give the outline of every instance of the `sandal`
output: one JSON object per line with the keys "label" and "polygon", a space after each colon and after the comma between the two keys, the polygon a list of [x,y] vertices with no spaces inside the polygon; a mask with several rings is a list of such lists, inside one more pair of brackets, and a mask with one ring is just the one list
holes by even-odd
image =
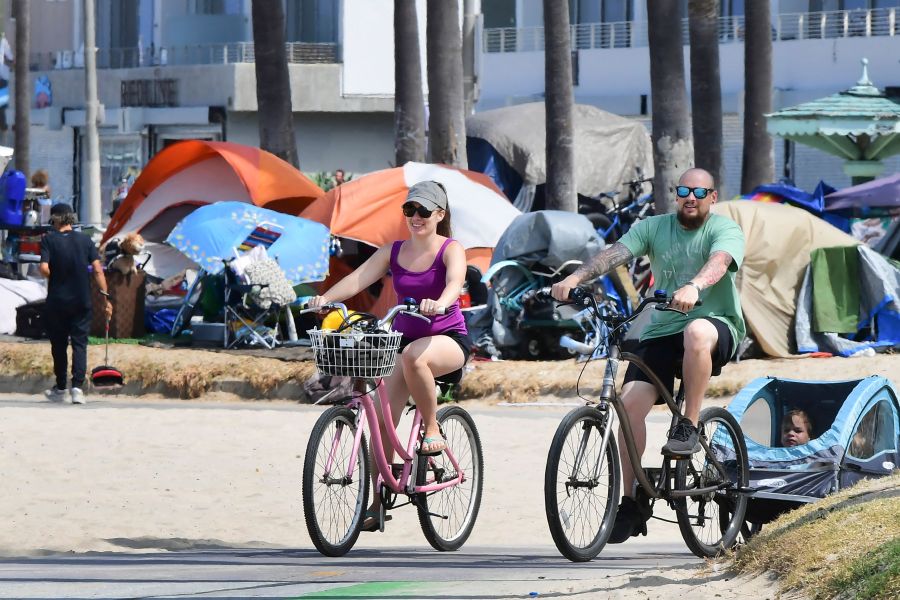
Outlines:
{"label": "sandal", "polygon": [[[437,456],[447,449],[446,439],[442,436],[435,437],[424,437],[418,453],[423,456]],[[423,451],[422,447],[440,443],[441,447],[427,451]]]}
{"label": "sandal", "polygon": [[[380,530],[379,517],[379,511],[367,510],[365,513],[361,531],[368,532],[375,532]],[[385,522],[390,521],[393,515],[385,514],[384,519]]]}

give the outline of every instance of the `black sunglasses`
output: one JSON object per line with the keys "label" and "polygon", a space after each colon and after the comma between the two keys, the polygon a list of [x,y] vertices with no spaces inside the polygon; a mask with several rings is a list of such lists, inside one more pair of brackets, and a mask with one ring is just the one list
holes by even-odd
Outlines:
{"label": "black sunglasses", "polygon": [[694,197],[699,200],[705,199],[709,192],[715,191],[713,188],[695,187],[692,188],[688,186],[676,186],[676,193],[679,198],[686,198],[693,192]]}
{"label": "black sunglasses", "polygon": [[402,205],[402,209],[404,216],[409,218],[413,217],[417,213],[422,218],[426,219],[430,217],[434,211],[429,210],[424,207],[420,205],[416,205],[412,203],[406,203]]}

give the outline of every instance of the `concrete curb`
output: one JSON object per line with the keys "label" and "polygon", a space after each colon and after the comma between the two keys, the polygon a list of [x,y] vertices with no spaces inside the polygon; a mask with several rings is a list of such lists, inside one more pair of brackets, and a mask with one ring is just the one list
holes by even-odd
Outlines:
{"label": "concrete curb", "polygon": [[[301,383],[286,382],[266,392],[261,391],[242,379],[219,377],[214,380],[206,393],[224,393],[248,400],[290,400],[300,402],[308,402],[308,398]],[[54,385],[56,381],[51,377],[29,376],[2,374],[0,378],[0,393],[40,394]],[[181,397],[177,391],[161,382],[145,388],[141,383],[130,381],[126,380],[125,386],[115,389],[103,390],[90,388],[89,393],[101,396],[105,395],[130,396],[138,397],[153,395],[159,395],[175,398]]]}

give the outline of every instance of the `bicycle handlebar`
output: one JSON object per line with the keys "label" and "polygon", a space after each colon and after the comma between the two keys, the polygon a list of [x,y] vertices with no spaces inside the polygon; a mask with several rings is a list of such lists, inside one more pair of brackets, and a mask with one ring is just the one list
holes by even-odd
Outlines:
{"label": "bicycle handlebar", "polygon": [[[601,315],[597,308],[596,301],[590,291],[581,287],[575,287],[570,290],[568,303],[583,306],[592,306],[597,317],[609,323],[617,325],[627,323],[633,320],[650,304],[655,304],[657,310],[670,311],[686,315],[686,312],[670,307],[673,297],[668,295],[664,290],[656,290],[653,297],[644,298],[630,316],[626,317],[618,314],[608,315]],[[530,291],[522,295],[522,302],[539,297],[551,298],[551,287],[545,287]],[[697,307],[702,305],[702,300],[698,299],[694,306]]]}

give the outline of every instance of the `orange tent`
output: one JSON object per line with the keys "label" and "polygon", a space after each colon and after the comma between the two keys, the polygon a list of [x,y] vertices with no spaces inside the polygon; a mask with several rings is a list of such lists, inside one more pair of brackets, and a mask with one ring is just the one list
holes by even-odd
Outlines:
{"label": "orange tent", "polygon": [[152,158],[144,168],[110,222],[102,240],[102,244],[119,233],[140,232],[147,241],[162,242],[175,224],[199,206],[221,200],[242,201],[289,214],[298,214],[308,205],[323,194],[321,188],[291,165],[272,154],[258,148],[234,143],[187,140],[169,146]]}
{"label": "orange tent", "polygon": [[[452,221],[453,236],[465,247],[468,261],[482,272],[487,270],[495,244],[511,221],[520,214],[486,174],[441,165],[410,162],[403,166],[370,173],[335,188],[307,206],[300,216],[325,224],[335,236],[352,239],[377,247],[396,240],[408,239],[409,231],[401,210],[410,186],[421,181],[432,180],[440,182],[447,190]],[[396,301],[390,279],[387,275],[382,281],[382,289],[391,291],[376,298],[356,298],[347,305],[381,315]],[[332,259],[331,273],[319,290],[328,290],[350,267],[335,264],[341,259]]]}
{"label": "orange tent", "polygon": [[301,212],[301,216],[327,225],[335,236],[353,239],[378,247],[395,240],[408,239],[409,231],[400,209],[412,184],[429,179],[440,182],[448,191],[454,236],[466,249],[468,260],[483,271],[487,269],[494,245],[508,225],[519,213],[487,175],[444,165],[426,164],[412,162],[400,167],[378,171],[362,176],[329,191],[320,199],[310,204]]}

